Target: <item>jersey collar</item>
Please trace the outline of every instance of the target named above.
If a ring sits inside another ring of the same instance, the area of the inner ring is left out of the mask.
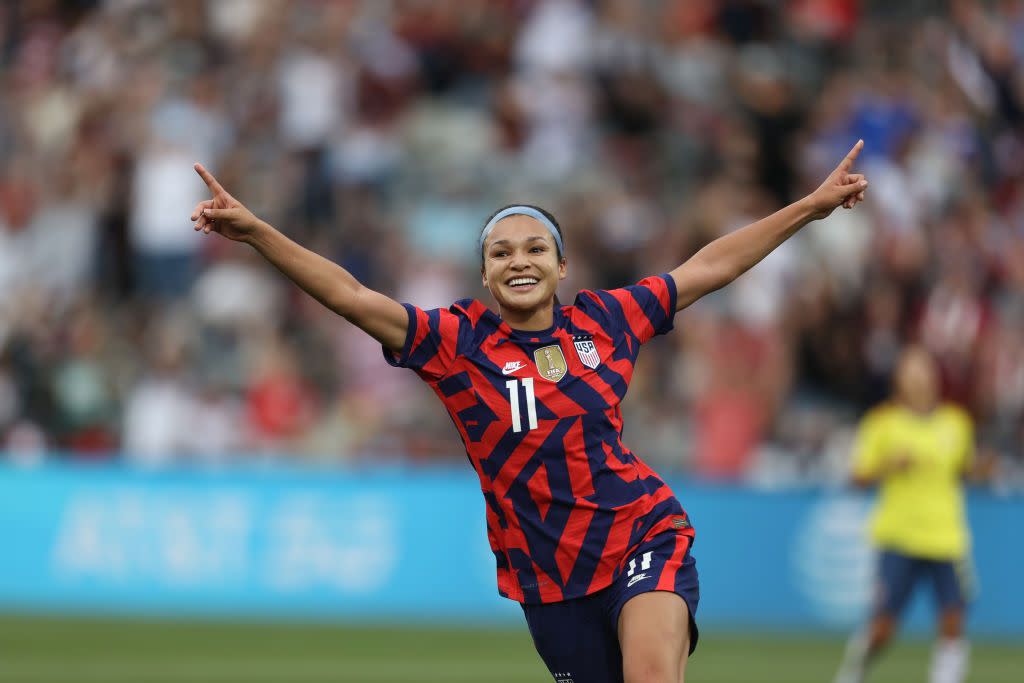
[[[511,338],[521,340],[550,338],[560,329],[564,326],[565,316],[563,309],[567,307],[556,304],[553,311],[553,325],[547,328],[540,330],[519,330],[513,328],[495,312],[488,308],[488,313],[501,331]]]

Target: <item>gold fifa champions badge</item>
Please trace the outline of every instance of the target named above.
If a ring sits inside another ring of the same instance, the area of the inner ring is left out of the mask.
[[[539,374],[545,379],[553,382],[557,382],[564,377],[567,372],[567,364],[559,345],[551,345],[539,349],[534,352],[534,357]]]

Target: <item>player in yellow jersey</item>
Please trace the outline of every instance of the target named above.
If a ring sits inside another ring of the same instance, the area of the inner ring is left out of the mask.
[[[870,527],[871,538],[878,551],[878,583],[871,619],[865,631],[854,636],[849,643],[835,683],[861,683],[868,666],[894,635],[901,614],[917,584],[928,583],[938,608],[938,639],[931,664],[930,683],[960,683],[965,679],[969,648],[964,636],[964,614],[970,591],[969,535],[964,508],[963,479],[974,465],[973,424],[968,414],[956,405],[940,402],[937,366],[927,351],[916,345],[905,350],[896,369],[894,398],[870,411],[861,421],[853,458],[853,482],[860,487],[879,486],[878,497]]]

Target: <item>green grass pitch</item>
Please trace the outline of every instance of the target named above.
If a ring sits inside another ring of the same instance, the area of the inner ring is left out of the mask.
[[[551,679],[533,651],[526,628],[507,630],[417,627],[401,628],[284,624],[254,624],[10,616],[0,616],[0,683],[315,683],[338,682],[367,683],[550,683]],[[687,680],[697,683],[829,683],[842,648],[840,639],[821,637],[734,635],[709,631],[702,636],[700,647],[688,665]],[[1024,643],[975,642],[972,649],[971,683],[1016,683],[1024,679]],[[911,683],[926,680],[930,645],[923,642],[903,642],[891,649],[870,678],[868,683]]]

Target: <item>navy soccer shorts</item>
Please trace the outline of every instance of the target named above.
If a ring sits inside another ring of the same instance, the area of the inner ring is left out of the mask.
[[[973,588],[973,578],[968,561],[942,561],[919,558],[884,549],[878,557],[878,582],[875,607],[875,615],[899,616],[905,608],[917,584],[923,582],[929,583],[936,603],[941,611],[964,608],[969,601]]]
[[[536,649],[556,681],[570,683],[623,683],[623,661],[618,639],[618,621],[621,610],[629,599],[639,594],[659,590],[677,593],[686,602],[689,611],[690,653],[696,648],[698,633],[695,617],[699,599],[698,576],[694,559],[689,551],[692,538],[666,530],[639,545],[623,566],[609,587],[582,598],[547,604],[522,605]]]

